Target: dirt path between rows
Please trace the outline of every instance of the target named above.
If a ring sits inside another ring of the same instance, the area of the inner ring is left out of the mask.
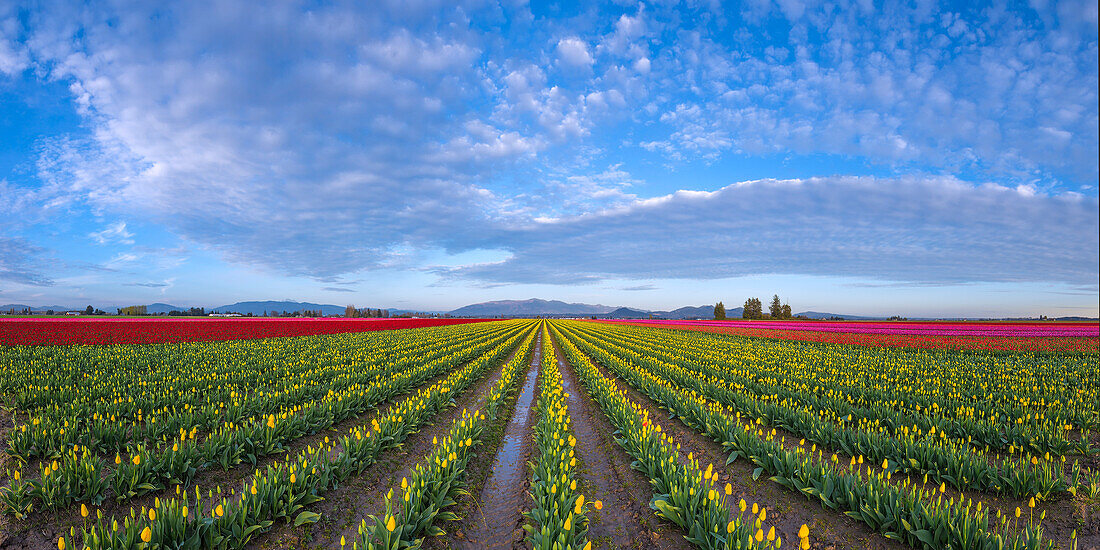
[[[534,446],[533,428],[538,419],[532,412],[540,373],[543,341],[540,332],[522,389],[515,401],[509,420],[504,428],[503,435],[484,484],[480,487],[471,487],[472,498],[457,513],[464,519],[451,528],[447,536],[433,542],[433,546],[473,549],[483,548],[500,550],[527,547],[523,540],[526,535],[522,528],[524,521],[523,513],[531,504],[528,494],[530,479],[527,462],[532,456]],[[478,456],[478,463],[472,470],[482,463],[489,463],[493,454],[489,444]]]
[[[762,476],[758,481],[751,478],[755,465],[743,459],[725,466],[728,455],[720,445],[679,421],[672,420],[660,405],[631,386],[600,363],[593,361],[594,365],[631,399],[649,411],[650,418],[661,424],[662,428],[680,444],[680,454],[686,458],[690,452],[704,465],[713,464],[723,486],[727,482],[732,485],[732,503],[744,498],[750,508],[754,502],[768,509],[765,525],[774,527],[786,544],[797,544],[799,528],[804,524],[809,527],[811,548],[834,550],[878,550],[882,549],[899,550],[908,547],[898,542],[885,538],[862,523],[841,513],[821,509],[820,505],[786,489]],[[744,514],[747,518],[750,510]]]
[[[652,491],[648,478],[630,467],[633,460],[614,440],[613,427],[603,412],[580,384],[573,369],[554,342],[557,363],[562,375],[563,387],[568,395],[569,413],[577,442],[577,449],[586,499],[603,501],[603,510],[590,510],[589,538],[595,548],[649,548],[672,549],[691,548],[677,526],[659,519],[648,506]]]
[[[248,547],[265,549],[339,548],[341,537],[345,537],[350,549],[350,542],[358,537],[358,525],[370,515],[384,512],[384,493],[395,487],[399,487],[402,477],[407,477],[410,471],[430,450],[433,437],[445,437],[453,421],[461,416],[463,409],[473,410],[480,407],[488,390],[499,380],[504,367],[514,356],[518,349],[491,368],[487,374],[467,388],[455,401],[455,406],[439,411],[431,423],[407,438],[399,448],[382,453],[378,460],[359,476],[349,479],[346,484],[325,493],[325,499],[310,509],[321,514],[321,518],[317,523],[296,528],[284,524],[257,538]]]
[[[5,408],[0,403],[0,441],[6,442],[8,434],[13,427],[14,421],[14,417],[13,413]],[[12,523],[16,521],[14,517],[11,517],[6,514],[0,514],[0,547],[3,547],[10,536],[9,532]],[[6,485],[10,483],[8,474],[9,462],[15,462],[6,452],[0,451],[0,485]]]

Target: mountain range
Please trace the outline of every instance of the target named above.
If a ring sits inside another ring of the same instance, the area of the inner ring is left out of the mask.
[[[599,304],[569,303],[557,300],[545,300],[533,298],[525,300],[497,300],[467,305],[448,312],[433,311],[419,312],[414,310],[388,309],[390,315],[425,313],[437,314],[442,313],[460,317],[591,317],[623,319],[711,319],[713,315],[713,305],[687,306],[668,311],[660,310],[648,310],[623,306],[616,307]],[[284,300],[280,301],[245,301],[206,309],[210,312],[250,314],[258,316],[268,312],[321,311],[323,315],[343,315],[346,306]],[[82,311],[85,307],[49,306],[29,306],[22,304],[0,304],[0,313],[15,309],[17,313],[25,309],[40,313],[50,310],[57,312],[72,311]],[[884,318],[812,311],[804,311],[794,315],[814,319],[824,319],[839,317],[849,320],[871,320]],[[147,306],[147,313],[164,315],[173,310],[186,311],[190,308],[163,303],[154,303]],[[744,308],[727,308],[727,318],[740,319]],[[1053,320],[1095,320],[1086,318],[1074,318],[1067,317]],[[114,307],[105,309],[110,313],[114,313]]]
[[[29,309],[34,312],[44,312],[50,310],[57,312],[61,312],[73,310],[82,310],[85,308],[69,308],[65,306],[54,305],[40,306],[30,306],[23,304],[5,304],[0,306],[0,310],[5,312],[14,309],[17,313],[25,309]]]
[[[616,311],[616,307],[578,303],[567,303],[556,300],[527,299],[529,300],[506,300],[492,301],[468,305],[451,311],[450,315],[471,317],[496,316],[564,315],[601,315]]]

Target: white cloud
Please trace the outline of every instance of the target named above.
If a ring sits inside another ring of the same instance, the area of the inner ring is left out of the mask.
[[[101,231],[90,233],[88,236],[98,244],[103,245],[111,243],[128,244],[134,244],[134,234],[126,229],[126,224],[123,220],[109,225]]]
[[[0,6],[0,75],[14,75],[22,71],[27,65],[27,57],[25,51],[16,41],[20,25],[14,12],[16,7],[13,3],[6,6]]]
[[[1016,12],[939,13],[937,6],[845,10],[787,1],[747,6],[748,25],[682,6],[648,5],[596,14],[592,28],[545,25],[520,17],[510,34],[495,36],[470,21],[496,21],[512,8],[480,6],[317,6],[182,3],[154,18],[146,6],[54,5],[20,30],[0,11],[0,73],[32,66],[37,74],[67,83],[90,136],[43,139],[37,165],[40,187],[29,189],[0,181],[0,205],[45,217],[83,204],[98,218],[154,221],[185,240],[221,253],[223,258],[289,275],[323,276],[416,264],[419,250],[507,249],[516,257],[460,272],[468,276],[503,281],[672,276],[679,268],[697,278],[755,270],[822,271],[924,280],[942,277],[1079,279],[1095,265],[1095,243],[1084,230],[1096,228],[1095,198],[1048,197],[1052,180],[1069,179],[1093,195],[1097,172],[1096,30],[1069,21],[1096,16],[1086,3],[1059,4],[1047,27]],[[948,179],[894,178],[763,182],[657,197],[619,162],[637,166],[770,155],[823,155],[858,159],[844,167],[863,172],[861,160],[886,173],[969,173],[1004,186],[978,189]],[[36,280],[27,242],[8,240],[9,279]],[[752,21],[771,17],[790,19],[790,34],[763,41]],[[1025,260],[1009,266],[989,242],[1010,250],[1009,236],[1020,239]],[[97,242],[133,241],[123,224],[90,233]],[[937,197],[952,196],[969,218],[950,217]],[[910,210],[922,204],[945,225],[930,224]],[[1058,228],[1045,220],[1071,218],[1078,225]],[[112,260],[112,265],[137,263],[135,253]],[[876,206],[888,213],[884,221],[868,217]],[[667,256],[661,251],[682,243],[684,250]],[[942,260],[919,250],[946,250]],[[1091,218],[1074,205],[1093,205]],[[20,44],[4,38],[27,34]],[[858,220],[854,229],[836,220]]]
[[[51,277],[47,275],[48,265],[42,249],[29,243],[25,239],[0,236],[0,281],[25,285],[38,286],[50,286],[54,282]]]
[[[606,37],[599,45],[599,49],[617,56],[627,56],[633,54],[639,54],[645,51],[645,45],[641,42],[647,31],[647,20],[644,5],[640,4],[634,16],[624,14],[619,17],[614,26],[614,31]]]
[[[590,67],[595,62],[588,50],[588,44],[579,38],[571,37],[559,41],[556,48],[559,60],[568,66],[573,67]]]
[[[668,137],[646,140],[675,160],[718,154],[762,154],[775,153],[855,155],[886,166],[911,163],[947,170],[976,170],[990,177],[1027,180],[1037,176],[1072,186],[1094,182],[1100,173],[1097,157],[1097,44],[1095,27],[1078,26],[1064,10],[1095,19],[1095,2],[1076,3],[1068,10],[1058,7],[1059,14],[1044,26],[1024,10],[968,11],[964,14],[940,12],[938,6],[894,6],[874,12],[784,1],[745,8],[763,25],[777,15],[791,22],[789,42],[781,49],[747,35],[730,45],[727,35],[701,27],[662,35],[665,45],[654,58],[664,70],[658,94],[670,99],[665,106],[696,107],[701,115],[665,119]],[[825,37],[821,40],[808,38],[812,33]]]
[[[107,7],[51,10],[37,19],[29,45],[39,66],[50,69],[52,78],[67,80],[93,133],[89,140],[53,140],[44,150],[39,169],[43,192],[57,202],[85,201],[94,209],[134,212],[165,225],[176,234],[221,252],[228,260],[264,265],[284,273],[313,275],[353,271],[383,265],[394,246],[459,239],[485,216],[484,197],[472,181],[484,164],[527,156],[541,147],[537,139],[511,129],[466,123],[477,118],[462,115],[468,101],[479,92],[475,65],[480,49],[461,14],[416,28],[389,24],[387,14],[349,11],[339,5],[302,12],[295,6],[268,6],[261,10],[218,2],[174,5],[169,17],[152,17],[141,5],[116,12]],[[91,238],[117,239],[110,229]]]
[[[950,178],[868,178],[836,177],[801,180],[762,180],[734,184],[713,192],[681,191],[671,195],[637,201],[598,213],[565,218],[496,235],[493,245],[512,251],[514,257],[500,264],[454,270],[450,275],[494,282],[572,283],[606,279],[713,279],[766,273],[856,277],[917,283],[1055,281],[1077,284],[1092,284],[1100,267],[1098,203],[1095,198],[1030,194],[992,184],[975,187]]]

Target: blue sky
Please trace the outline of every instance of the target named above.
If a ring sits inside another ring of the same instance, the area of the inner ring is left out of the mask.
[[[0,3],[0,303],[120,305],[157,302],[210,306],[248,299],[296,299],[326,303],[441,310],[483,300],[537,297],[658,309],[781,294],[797,310],[925,316],[1097,315],[1100,299],[1096,1],[989,4],[918,2],[710,2],[526,3],[452,2],[182,3]]]

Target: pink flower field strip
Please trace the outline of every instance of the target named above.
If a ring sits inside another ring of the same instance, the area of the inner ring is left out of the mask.
[[[862,334],[934,336],[1020,337],[1100,337],[1100,323],[971,323],[949,322],[853,322],[831,321],[689,321],[667,320],[618,320],[610,322],[623,322],[640,324],[738,328]]]

